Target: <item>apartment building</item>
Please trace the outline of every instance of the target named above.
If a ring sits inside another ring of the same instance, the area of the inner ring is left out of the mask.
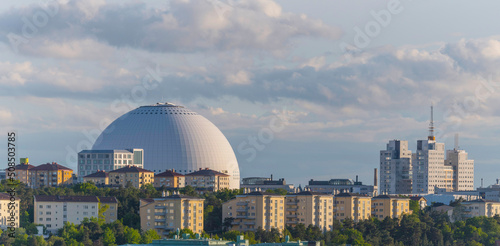
[[[20,199],[16,196],[14,201],[11,201],[11,197],[9,194],[5,193],[0,193],[0,227],[3,231],[9,227],[19,228],[19,205]]]
[[[175,193],[174,195],[159,198],[145,199],[140,199],[140,211],[141,229],[144,231],[151,229],[156,230],[159,235],[165,238],[172,231],[179,229],[189,228],[196,233],[202,233],[204,229],[203,211],[204,205],[204,199],[196,197],[192,197]]]
[[[446,154],[446,159],[445,163],[453,169],[453,182],[452,186],[454,191],[459,191],[474,190],[474,160],[468,160],[468,153],[464,150],[460,150],[457,145],[453,150],[447,150]]]
[[[408,194],[412,193],[412,154],[410,150],[408,150],[408,141],[392,140],[387,145],[386,150],[380,151],[380,192],[382,194]]]
[[[109,173],[108,173],[103,170],[100,170],[96,172],[83,177],[83,183],[91,182],[98,186],[110,185],[109,184]]]
[[[54,162],[51,163],[43,164],[30,169],[29,169],[28,173],[29,173],[31,179],[30,184],[31,188],[56,187],[62,185],[68,185],[73,183],[73,170],[64,166],[58,164]]]
[[[225,221],[227,217],[232,219],[232,225],[231,230],[244,231],[255,231],[260,227],[265,230],[271,230],[271,228],[275,228],[281,231],[285,228],[285,197],[281,195],[266,192],[256,191],[237,196],[233,199],[224,203],[222,207],[223,211],[222,221]]]
[[[100,210],[102,212],[106,223],[111,223],[117,219],[117,212],[118,202],[115,197],[80,196],[56,196],[34,195],[34,223],[43,225],[51,232],[57,232],[58,229],[62,228],[65,222],[80,224],[83,219],[93,217],[98,218]],[[108,208],[104,211],[106,204]]]
[[[341,221],[345,219],[349,218],[356,222],[370,218],[371,214],[371,197],[353,193],[341,193],[334,196],[334,218]]]
[[[334,214],[333,215],[334,207],[333,200],[333,195],[330,195],[322,193],[307,191],[303,191],[303,192],[292,194],[286,196],[285,223],[286,225],[293,226],[300,223],[305,225],[306,227],[310,225],[316,226],[320,228],[324,231],[330,230],[332,229]]]
[[[15,175],[15,179],[29,186],[31,185],[32,178],[30,174],[30,170],[36,167],[32,165],[27,162],[25,163],[21,162],[21,163],[15,166],[15,172],[14,170]],[[6,170],[7,174],[9,172],[7,168]]]
[[[167,171],[157,174],[154,175],[154,187],[159,188],[163,187],[166,188],[180,188],[185,187],[185,176],[179,173],[175,172],[175,170],[165,170]]]
[[[129,181],[134,188],[140,188],[147,184],[153,184],[154,180],[154,172],[135,166],[127,166],[122,168],[114,170],[109,172],[109,185],[117,185],[125,187]]]
[[[186,175],[185,178],[186,185],[192,186],[197,189],[203,189],[211,191],[216,191],[224,189],[229,189],[230,176],[226,174],[219,172],[207,168],[205,169],[201,169],[198,171],[193,172]]]
[[[396,218],[400,218],[404,214],[411,214],[412,212],[409,207],[410,198],[406,197],[401,197],[389,195],[381,195],[372,198],[372,216],[379,219],[384,219],[385,217]]]
[[[467,201],[462,203],[462,204],[464,208],[465,217],[468,218],[480,216],[493,217],[496,215],[500,215],[500,202],[482,199],[476,199],[478,200]]]
[[[121,150],[117,149],[111,150],[84,150],[78,153],[78,172],[80,177],[86,176],[96,172],[99,170],[103,170],[107,172],[125,167],[131,165],[143,168],[144,158],[144,153],[143,149],[137,149],[125,149]],[[82,182],[82,178],[78,181]]]

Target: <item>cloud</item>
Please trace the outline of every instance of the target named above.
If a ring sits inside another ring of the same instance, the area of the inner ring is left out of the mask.
[[[47,43],[47,45],[36,45],[37,51],[28,48],[29,45],[20,45],[20,52],[28,54],[49,54],[53,44],[62,44],[60,51],[66,50],[67,54],[55,53],[61,57],[79,55],[86,57],[90,55],[78,51],[75,44],[81,44],[82,48],[90,48],[98,50],[106,45],[114,47],[129,47],[153,52],[176,53],[207,51],[221,51],[238,49],[251,50],[281,50],[289,48],[292,40],[299,37],[318,37],[332,40],[340,38],[341,32],[339,28],[330,26],[317,19],[313,19],[301,14],[283,12],[281,6],[272,1],[250,0],[234,1],[224,16],[220,17],[211,1],[172,0],[168,10],[153,9],[143,3],[131,2],[117,4],[100,1],[75,1],[61,2],[57,3],[58,11],[54,16],[50,16],[47,24],[36,28],[36,32],[28,38],[30,43]],[[32,17],[43,9],[38,5],[34,4],[22,8],[9,10],[0,15],[0,22],[9,24],[0,25],[0,34],[2,41],[8,44],[7,34],[12,33],[23,37],[23,29],[26,23],[19,20],[23,17],[32,22]],[[98,42],[103,44],[94,46]]]

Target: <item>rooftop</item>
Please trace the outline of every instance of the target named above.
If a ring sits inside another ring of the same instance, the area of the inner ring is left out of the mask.
[[[155,175],[155,177],[173,177],[180,176],[182,177],[185,176],[172,170],[168,170],[166,171]]]
[[[138,172],[149,172],[153,173],[152,171],[137,167],[138,166],[129,165],[128,166],[118,169],[110,171],[109,173],[121,173]]]
[[[37,166],[31,169],[32,170],[50,171],[59,170],[71,170],[72,172],[72,169],[66,167],[58,164],[54,162],[50,163],[48,163]]]
[[[105,178],[109,176],[110,175],[103,170],[98,170],[97,172],[84,176],[84,178]]]
[[[86,196],[68,196],[48,195],[35,195],[34,197],[35,201],[40,202],[94,202],[99,203],[97,202],[108,203],[116,203],[118,202],[115,197],[108,197]]]
[[[404,197],[393,195],[380,195],[372,198],[375,199],[409,199],[409,197]]]
[[[30,164],[19,164],[15,166],[15,169],[18,170],[29,170],[34,168],[36,167]]]
[[[340,193],[336,195],[334,196],[336,197],[369,197],[369,196],[356,193]]]
[[[205,169],[201,169],[198,171],[193,172],[185,175],[188,176],[229,176],[229,175],[216,171],[207,168]]]

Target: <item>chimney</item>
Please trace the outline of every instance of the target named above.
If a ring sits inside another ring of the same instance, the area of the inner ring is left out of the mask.
[[[374,185],[375,187],[378,186],[378,182],[377,177],[378,179],[377,172],[377,168],[375,168],[374,171]]]
[[[358,183],[358,175],[356,175],[356,183]]]
[[[273,179],[273,174],[271,174],[271,182]]]
[[[481,188],[483,188],[483,178],[481,178]]]

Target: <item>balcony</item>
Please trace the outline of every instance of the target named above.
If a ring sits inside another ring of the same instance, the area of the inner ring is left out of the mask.
[[[289,211],[296,211],[299,209],[297,208],[287,208],[284,210]]]
[[[245,215],[236,215],[235,218],[247,218],[247,217],[246,213]]]
[[[247,212],[248,208],[239,208],[235,210],[238,212]]]
[[[245,225],[255,225],[255,222],[244,222]]]
[[[287,200],[286,205],[295,205],[296,207],[297,203],[298,202],[292,201],[293,202],[288,201]]]
[[[236,205],[239,206],[245,206],[249,203],[245,202],[237,202]]]
[[[295,214],[286,214],[286,217],[289,218],[297,218],[297,215]]]
[[[233,225],[239,225],[240,223],[241,222],[234,221],[230,224]]]
[[[165,218],[161,219],[155,219],[155,222],[165,222]]]
[[[299,222],[297,221],[292,220],[290,221],[286,221],[286,224],[296,224]]]
[[[162,205],[161,205],[157,205],[156,204],[155,209],[164,209],[167,207]]]

